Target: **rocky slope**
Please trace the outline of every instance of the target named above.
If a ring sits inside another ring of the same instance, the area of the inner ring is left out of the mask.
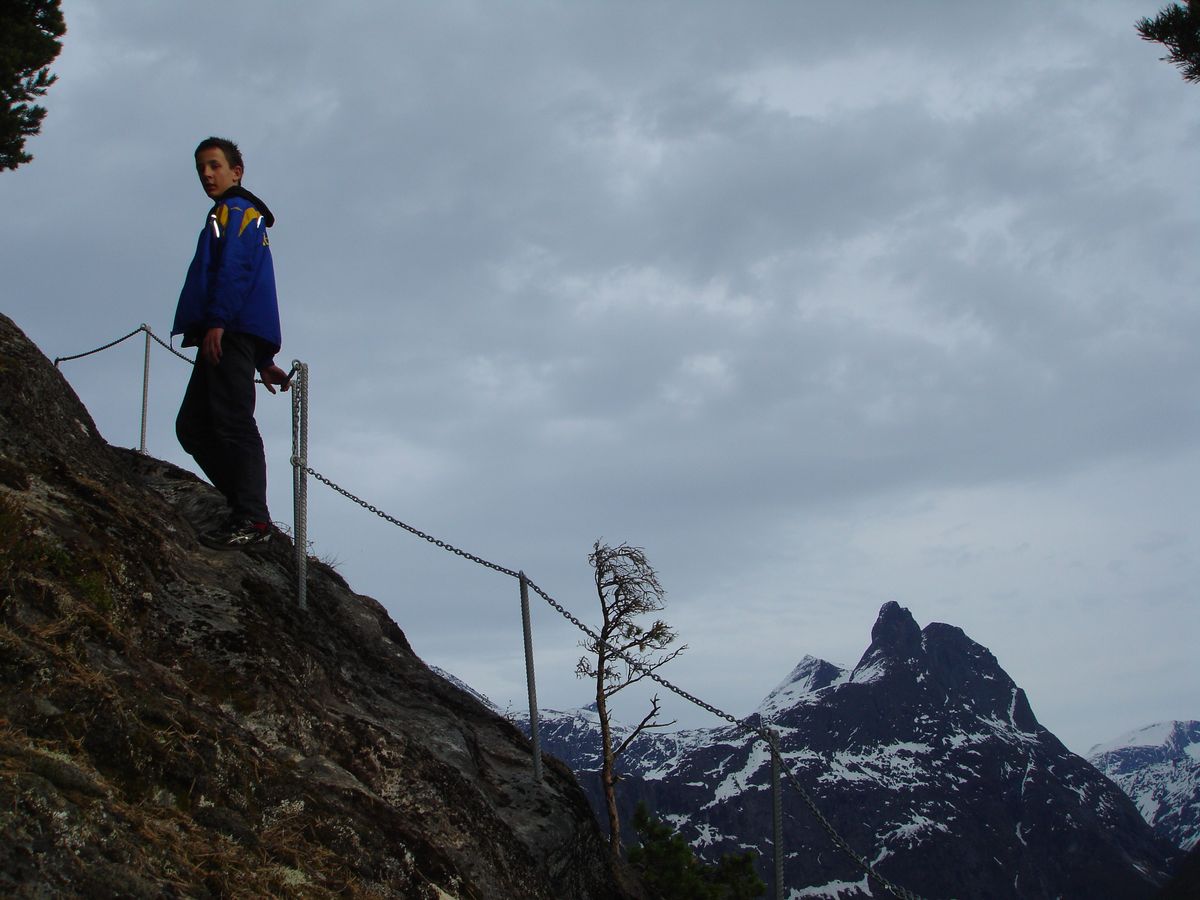
[[[1124,790],[1134,802],[1143,816],[1159,835],[1186,851],[1200,846],[1200,722],[1193,721],[1152,724],[1106,744],[1092,748],[1088,756],[1091,762]]]
[[[239,897],[618,898],[632,895],[612,881],[588,803],[567,768],[550,760],[544,785],[533,781],[528,742],[513,726],[426,668],[379,604],[355,593],[325,565],[310,566],[306,612],[295,606],[293,549],[285,537],[259,556],[204,550],[194,533],[219,515],[220,500],[210,487],[166,463],[107,446],[68,385],[11,321],[0,314],[0,895],[8,897]]]
[[[896,884],[927,898],[1140,898],[1153,896],[1166,877],[1173,848],[1156,838],[1128,798],[1082,758],[1071,753],[1037,721],[1023,691],[1006,674],[991,653],[953,626],[935,623],[920,629],[908,611],[891,602],[881,609],[867,652],[850,671],[809,656],[763,701],[756,716],[779,731],[783,753],[805,789],[852,848]],[[639,799],[673,823],[703,856],[754,848],[764,857],[760,872],[770,883],[771,829],[770,759],[763,742],[733,728],[640,736],[625,760],[620,802],[625,822]],[[798,793],[784,784],[785,883],[792,897],[850,898],[885,895],[884,889],[834,846]],[[544,747],[573,766],[597,804],[595,714],[585,710],[548,714],[540,721]]]

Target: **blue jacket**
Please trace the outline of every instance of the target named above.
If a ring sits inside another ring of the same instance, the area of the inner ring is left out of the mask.
[[[262,201],[239,185],[231,188],[218,197],[208,216],[208,220],[199,237],[197,248],[180,295],[171,334],[183,334],[182,346],[198,346],[208,328],[219,327],[259,338],[261,348],[255,363],[260,370],[271,364],[281,345],[281,332],[274,274],[267,229],[274,224],[274,217]]]

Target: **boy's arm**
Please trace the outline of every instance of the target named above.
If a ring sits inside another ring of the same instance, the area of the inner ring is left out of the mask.
[[[218,223],[222,217],[226,219],[224,228],[220,230],[217,239],[219,256],[215,270],[212,274],[206,324],[211,328],[224,328],[242,307],[252,287],[255,274],[258,270],[261,256],[265,251],[264,233],[266,225],[258,211],[245,200],[240,200],[246,206],[234,206],[227,200],[220,208],[227,211],[225,216],[218,215]]]

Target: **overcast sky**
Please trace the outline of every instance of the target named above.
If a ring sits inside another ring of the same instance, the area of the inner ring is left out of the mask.
[[[668,592],[667,616],[690,649],[663,674],[710,703],[745,716],[807,653],[851,666],[865,650],[880,606],[898,600],[920,623],[950,622],[987,647],[1028,694],[1038,718],[1076,752],[1162,718],[1200,718],[1200,306],[1200,95],[1133,28],[1160,0],[979,3],[440,2],[323,4],[63,0],[68,31],[33,164],[0,175],[3,310],[52,358],[92,348],[146,323],[165,337],[207,207],[190,154],[209,133],[239,140],[248,163],[243,183],[270,204],[287,363],[297,357],[312,366],[311,466],[392,515],[480,556],[526,573],[588,623],[598,619],[586,556],[596,538],[643,546]],[[517,585],[398,530],[314,482],[309,522],[315,555],[335,560],[354,588],[383,602],[424,659],[452,671],[503,706],[524,702]],[[142,352],[136,341],[62,368],[111,443],[138,445]],[[578,632],[535,597],[539,701],[561,709],[587,704],[590,688],[574,678]],[[188,366],[155,348],[148,449],[190,468],[172,433]],[[291,522],[290,403],[262,394],[258,417],[269,448],[273,516]],[[669,702],[682,725],[716,724],[709,716]]]

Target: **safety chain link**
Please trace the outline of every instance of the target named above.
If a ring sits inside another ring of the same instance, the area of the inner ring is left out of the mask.
[[[597,633],[583,623],[527,577],[528,585],[532,589],[565,618],[591,638],[594,642],[603,643],[610,652],[623,660],[642,676],[652,680],[683,699],[744,730],[755,731],[758,730],[726,712],[704,701],[672,683],[637,660],[602,641]]]
[[[871,878],[875,880],[886,890],[899,900],[922,900],[918,895],[890,881],[882,875],[862,856],[853,849],[821,811],[811,796],[799,782],[791,766],[778,750],[772,746],[772,753],[778,753],[785,774],[823,830],[827,833],[834,845],[846,855]]]
[[[157,343],[177,357],[191,365],[195,365],[195,360],[181,352],[155,334],[148,325],[142,324],[125,336],[89,351],[83,353],[55,358],[54,363],[56,367],[63,361],[68,361],[83,358],[104,351],[121,343],[139,333],[144,332]],[[297,370],[294,363],[288,375],[289,380]],[[256,378],[255,382],[259,384],[266,384],[261,378]]]
[[[192,365],[195,365],[195,360],[189,357],[177,350],[169,343],[164,341],[147,328],[145,328],[150,337],[160,345],[176,356]]]
[[[397,519],[348,491],[308,466],[302,466],[303,470],[335,491],[383,519],[438,547],[490,569],[519,579],[519,573],[484,559],[445,542]],[[294,465],[298,464],[298,460],[293,460]]]
[[[622,659],[636,671],[685,700],[726,721],[742,731],[756,736],[767,743],[771,753],[777,756],[786,775],[822,828],[830,837],[835,847],[844,853],[871,878],[899,900],[922,900],[919,896],[893,883],[877,872],[869,862],[855,851],[820,810],[811,796],[800,783],[791,765],[774,745],[767,728],[736,717],[710,704],[672,683],[640,662],[601,640],[600,636],[525,575],[524,582],[563,617],[595,642],[604,644],[610,652]],[[521,573],[482,558],[449,544],[399,520],[358,497],[308,466],[303,466],[294,458],[292,463],[340,494],[383,519],[432,544],[478,564],[514,578],[522,579]]]
[[[73,360],[96,354],[119,344],[139,333],[146,330],[144,324],[124,336],[92,350],[70,356],[56,357],[53,364],[57,367],[60,362]]]
[[[293,459],[293,465],[297,465],[310,475],[343,496],[383,519],[436,546],[490,569],[517,579],[521,577],[520,573],[480,557],[437,538],[399,520],[357,496],[310,467],[300,465],[299,460]],[[675,694],[736,726],[752,731],[757,730],[728,713],[718,709],[670,682],[638,661],[615,648],[608,646],[609,650],[629,664],[634,670],[658,683]],[[526,575],[525,580],[529,587],[572,624],[596,642],[600,642],[600,636],[571,613]]]

